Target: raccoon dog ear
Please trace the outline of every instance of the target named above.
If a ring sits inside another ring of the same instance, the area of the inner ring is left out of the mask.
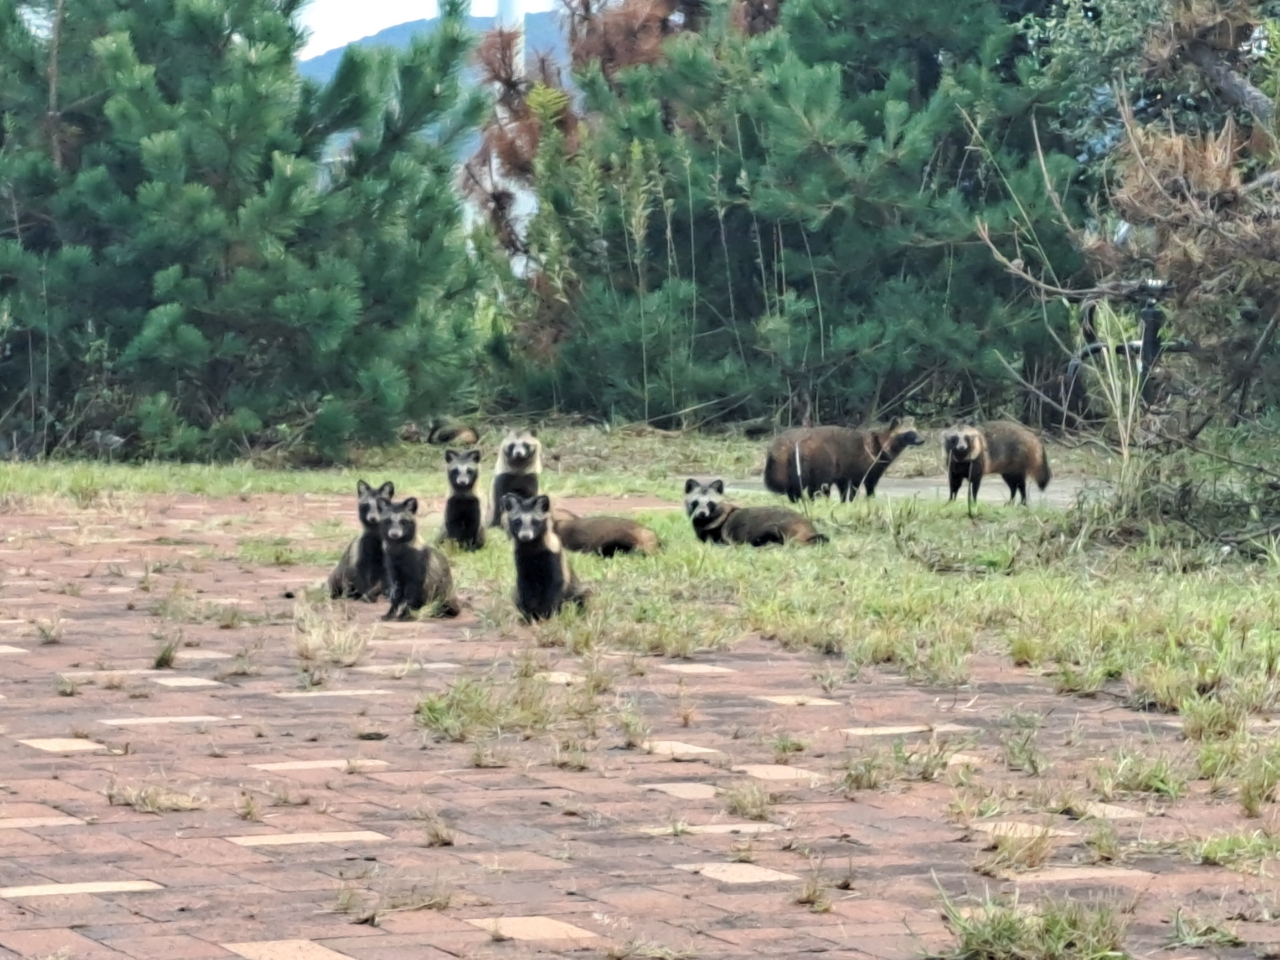
[[[394,496],[395,492],[394,482],[390,481],[385,481],[380,487],[378,491],[378,495],[390,498]]]
[[[445,460],[446,464],[453,464],[459,455],[457,451],[448,448],[445,452]]]
[[[411,497],[403,501],[402,508],[412,514],[416,515],[418,510],[418,502],[416,498]]]
[[[372,486],[362,479],[357,481],[357,495],[362,498],[371,495],[373,492]]]
[[[723,479],[714,479],[709,486],[712,491],[718,494],[723,494],[725,489]]]
[[[691,492],[699,486],[698,480],[691,478],[687,479],[684,487],[684,491],[686,495]]]

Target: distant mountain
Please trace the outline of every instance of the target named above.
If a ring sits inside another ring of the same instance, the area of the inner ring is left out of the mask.
[[[551,52],[565,72],[564,81],[569,84],[567,42],[560,27],[560,16],[556,10],[525,15],[525,48],[527,58],[538,52]],[[413,37],[433,32],[438,27],[439,19],[433,18],[409,22],[388,28],[373,35],[354,41],[352,45],[363,47],[389,47],[397,49],[407,49]],[[341,47],[298,63],[299,72],[302,76],[326,84],[336,71],[346,47]],[[495,18],[473,16],[468,18],[469,27],[476,32],[483,33],[493,28]]]

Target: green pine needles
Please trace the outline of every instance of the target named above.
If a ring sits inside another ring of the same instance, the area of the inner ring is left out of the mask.
[[[465,386],[474,351],[471,312],[477,270],[466,254],[452,165],[457,143],[474,128],[484,111],[480,93],[459,83],[471,44],[462,1],[445,0],[439,30],[400,53],[351,49],[327,88],[299,79],[293,61],[304,39],[292,18],[299,0],[162,0],[145,4],[0,0],[0,328],[5,346],[0,369],[0,426],[33,453],[72,448],[90,436],[118,435],[127,441],[123,454],[187,458],[228,456],[276,445],[322,460],[338,457],[350,440],[385,441],[405,418],[431,410]]]

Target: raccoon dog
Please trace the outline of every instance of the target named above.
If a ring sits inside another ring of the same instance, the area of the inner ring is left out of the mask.
[[[943,431],[942,441],[949,474],[950,500],[954,501],[964,480],[969,480],[968,502],[971,506],[976,501],[982,477],[992,473],[1000,473],[1010,490],[1010,503],[1014,503],[1020,493],[1023,506],[1027,503],[1026,480],[1029,474],[1042,492],[1048,486],[1051,474],[1042,442],[1034,433],[1019,423],[1008,421],[995,421],[975,426],[964,424]]]
[[[378,503],[379,528],[382,541],[390,607],[383,619],[409,619],[413,613],[429,605],[434,605],[438,616],[455,617],[462,610],[454,591],[450,566],[445,554],[417,540],[417,519],[418,501],[412,497],[398,503],[379,498]]]
[[[717,478],[706,485],[691,477],[685,484],[685,509],[700,540],[726,544],[747,544],[756,547],[793,540],[807,544],[826,543],[828,538],[817,532],[811,522],[794,511],[779,507],[739,507],[724,500],[724,482]]]
[[[564,548],[573,552],[596,553],[608,558],[620,553],[638,552],[647,555],[654,555],[659,549],[659,540],[653,531],[634,521],[624,518],[601,516],[582,518],[570,515],[555,514],[553,518],[556,532]]]
[[[526,621],[542,620],[555,616],[566,603],[575,603],[580,609],[589,593],[577,580],[556,531],[549,499],[545,494],[524,499],[508,493],[502,508],[507,516],[506,528],[513,542],[517,578],[514,597],[515,606]]]
[[[821,427],[790,430],[776,437],[768,449],[764,474],[765,486],[773,492],[786,495],[794,503],[806,493],[811,498],[834,485],[839,491],[842,502],[854,499],[860,485],[865,485],[867,497],[873,496],[878,480],[906,447],[922,445],[925,441],[916,430],[913,418],[893,419],[887,428],[866,430],[841,427]]]
[[[463,446],[473,446],[478,443],[478,436],[473,429],[463,424],[441,420],[434,420],[431,425],[426,440],[428,444],[457,444]]]
[[[450,492],[445,507],[443,528],[439,539],[455,542],[463,549],[474,550],[484,547],[485,531],[480,498],[474,492],[479,475],[480,455],[479,450],[457,451],[450,449],[445,452],[446,469]]]
[[[376,501],[394,496],[394,484],[388,480],[375,491],[366,481],[359,480],[357,485],[358,515],[363,532],[349,544],[328,579],[328,586],[331,599],[355,598],[373,602],[386,592],[385,572]]]
[[[528,499],[537,496],[539,477],[542,467],[540,442],[537,438],[535,428],[522,432],[508,431],[501,444],[492,482],[491,516],[489,526],[494,527],[502,526],[504,499],[509,493],[520,499]]]

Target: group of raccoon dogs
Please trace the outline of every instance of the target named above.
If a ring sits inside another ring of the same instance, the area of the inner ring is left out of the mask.
[[[357,511],[363,532],[350,543],[327,580],[331,597],[375,601],[384,595],[392,604],[383,619],[407,619],[424,607],[437,616],[456,616],[460,611],[448,558],[437,546],[446,542],[468,551],[484,548],[487,529],[502,527],[512,542],[516,570],[515,607],[526,621],[554,617],[566,603],[581,606],[589,593],[574,574],[565,551],[590,552],[609,557],[622,553],[654,554],[660,546],[653,531],[629,519],[603,516],[583,517],[552,506],[548,495],[539,492],[541,445],[533,429],[508,432],[500,445],[487,511],[477,491],[481,458],[480,450],[445,450],[448,488],[443,525],[434,545],[424,542],[417,530],[418,499],[411,497],[396,503],[394,484],[388,481],[376,489],[361,479],[357,486]]]
[[[860,486],[871,497],[881,476],[905,449],[926,443],[911,418],[895,419],[884,429],[858,429],[836,426],[792,429],[774,438],[767,452],[763,481],[768,489],[797,502],[806,494],[811,498],[837,488],[842,502],[854,499]],[[1010,489],[1010,504],[1020,495],[1022,504],[1027,503],[1026,480],[1029,475],[1043,492],[1052,477],[1042,442],[1032,431],[1017,422],[1000,420],[978,424],[962,423],[942,431],[941,437],[949,481],[949,500],[954,501],[962,485],[968,480],[968,503],[975,503],[983,475],[999,473]]]
[[[655,532],[629,519],[608,516],[582,517],[554,506],[539,488],[543,452],[535,430],[507,432],[498,451],[487,511],[477,491],[481,459],[480,450],[445,450],[449,494],[437,544],[449,542],[464,550],[482,549],[489,529],[503,528],[512,544],[516,570],[515,607],[526,621],[553,617],[566,604],[582,605],[589,592],[577,579],[565,551],[596,553],[606,557],[633,552],[651,555],[660,548]],[[455,616],[460,611],[447,556],[418,537],[416,497],[394,502],[395,488],[390,481],[375,490],[361,479],[357,491],[361,533],[347,548],[329,578],[330,596],[376,601],[382,595],[392,604],[383,619],[407,618],[427,606],[438,615]],[[854,499],[860,486],[872,497],[880,477],[906,448],[926,443],[909,417],[879,429],[824,427],[792,429],[776,437],[767,450],[764,485],[794,502],[838,489],[842,502]],[[1028,428],[1009,420],[974,425],[964,423],[941,432],[952,501],[967,479],[969,504],[975,502],[983,475],[999,472],[1010,489],[1010,503],[1020,494],[1024,505],[1028,475],[1044,490],[1051,477],[1042,442]],[[726,500],[723,479],[704,482],[691,478],[685,482],[684,508],[700,541],[757,546],[790,542],[818,544],[828,541],[806,517],[785,507],[741,507]]]

